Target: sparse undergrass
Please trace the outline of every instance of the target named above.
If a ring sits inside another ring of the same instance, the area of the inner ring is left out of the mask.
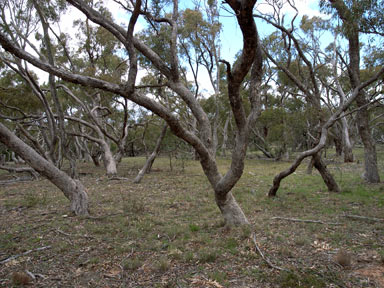
[[[40,247],[51,246],[47,250],[33,252],[0,266],[0,287],[12,287],[12,273],[27,269],[33,273],[45,275],[34,283],[34,287],[221,287],[326,287],[379,287],[381,280],[370,274],[358,272],[366,268],[382,270],[384,260],[384,223],[355,220],[345,217],[346,213],[384,219],[384,184],[366,185],[360,177],[362,173],[362,161],[344,165],[339,158],[328,165],[343,191],[338,194],[328,192],[318,173],[306,174],[306,162],[301,165],[295,174],[284,180],[276,198],[270,199],[266,195],[273,178],[279,172],[289,166],[290,162],[276,162],[254,159],[247,160],[243,177],[232,191],[249,219],[252,225],[229,230],[223,229],[221,215],[215,204],[211,188],[197,161],[185,160],[185,172],[178,171],[181,164],[174,160],[171,172],[168,158],[158,158],[155,163],[152,173],[145,176],[141,184],[134,184],[129,181],[112,181],[107,179],[102,168],[96,168],[88,163],[80,164],[80,171],[89,173],[81,179],[88,190],[91,206],[92,219],[77,217],[68,214],[68,203],[60,191],[46,180],[19,183],[0,187],[0,260]],[[119,176],[133,179],[145,158],[124,158],[119,168]],[[253,230],[256,234],[258,245],[273,263],[291,272],[282,272],[269,268],[256,251],[253,243],[249,237]],[[335,263],[334,256],[340,248],[352,254],[352,266],[344,269]],[[296,222],[272,218],[281,217],[323,221],[327,224]],[[231,162],[227,159],[219,159],[220,170],[223,174]],[[383,151],[379,150],[380,168],[382,172],[384,158]],[[356,156],[362,158],[358,150]]]

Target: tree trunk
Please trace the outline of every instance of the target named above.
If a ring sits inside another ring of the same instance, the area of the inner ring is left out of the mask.
[[[77,215],[88,215],[88,197],[85,189],[80,181],[70,178],[67,174],[60,170],[51,163],[45,159],[29,146],[20,139],[6,127],[0,123],[0,141],[10,149],[17,153],[21,157],[34,169],[40,174],[44,176],[61,190],[70,201],[71,211]]]
[[[225,157],[226,157],[226,153],[228,138],[228,127],[230,120],[231,116],[230,111],[228,115],[228,116],[225,122],[223,129],[223,140],[221,148],[222,152],[222,156]]]
[[[342,140],[344,139],[340,139],[340,137],[339,133],[334,133],[336,134],[333,140],[334,140],[335,147],[336,153],[337,156],[341,156],[343,152],[343,142]]]
[[[380,183],[380,178],[378,172],[377,161],[377,157],[375,145],[374,141],[370,132],[369,117],[368,110],[363,106],[366,101],[358,98],[356,101],[359,107],[363,107],[358,111],[357,116],[358,130],[364,146],[364,158],[365,170],[363,176],[366,181],[370,183]]]
[[[104,166],[106,170],[106,174],[109,176],[113,176],[117,174],[117,167],[115,159],[109,146],[104,140],[102,145],[103,153],[103,158]]]
[[[168,125],[166,124],[165,124],[157,140],[156,145],[153,152],[152,152],[150,156],[147,160],[142,169],[141,169],[136,177],[133,182],[136,183],[140,183],[145,174],[149,172],[160,150],[161,144],[166,134],[167,129]]]
[[[308,164],[306,172],[308,175],[311,175],[313,170],[314,164],[314,159],[312,156],[311,159]]]
[[[318,170],[322,177],[328,189],[328,191],[333,192],[340,192],[340,189],[338,185],[334,179],[332,175],[327,168],[321,157],[321,153],[318,153],[313,156],[314,162],[314,167]]]
[[[97,148],[94,147],[96,146],[92,147],[92,152],[91,150],[90,156],[95,166],[98,167],[100,166],[100,161],[101,151]]]
[[[225,223],[226,226],[237,226],[247,224],[249,224],[249,222],[242,210],[230,191],[223,196],[215,191],[215,196],[216,202],[223,216]]]
[[[345,27],[344,32],[349,44],[348,50],[349,58],[349,63],[348,72],[352,88],[354,89],[361,84],[360,69],[360,49],[361,51],[359,36],[360,30],[359,23],[359,19],[355,19],[355,13],[351,12],[357,8],[357,2],[353,2],[351,9],[342,1],[330,1],[332,5],[336,10]],[[364,178],[371,183],[376,183],[380,182],[377,164],[377,158],[375,144],[371,134],[369,122],[369,112],[367,107],[369,102],[364,91],[360,90],[356,98],[356,102],[358,109],[357,116],[358,130],[364,146],[365,162],[364,161],[365,167]]]
[[[354,157],[352,149],[352,145],[350,139],[348,125],[347,121],[345,117],[343,117],[341,118],[342,124],[342,136],[343,144],[344,162],[346,163],[350,162],[354,162]]]

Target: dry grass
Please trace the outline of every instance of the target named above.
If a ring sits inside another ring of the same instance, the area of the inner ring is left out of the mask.
[[[103,176],[103,170],[87,164],[81,164],[80,172],[88,172],[82,179],[89,192],[93,220],[68,215],[68,202],[59,191],[46,180],[19,183],[0,187],[0,260],[40,247],[52,247],[42,251],[37,251],[0,265],[0,287],[12,287],[12,273],[27,270],[38,276],[29,287],[383,287],[384,236],[384,223],[356,221],[342,216],[347,213],[379,218],[384,218],[384,188],[382,184],[366,185],[359,176],[362,172],[362,164],[333,163],[329,166],[344,191],[339,194],[328,193],[319,176],[315,173],[311,176],[305,174],[305,165],[294,175],[283,182],[278,199],[269,199],[265,196],[274,175],[290,164],[259,160],[248,160],[244,175],[234,190],[234,194],[252,223],[250,227],[223,230],[220,213],[214,202],[210,186],[203,174],[198,162],[185,161],[185,172],[180,172],[181,163],[175,161],[171,172],[168,157],[156,160],[153,172],[144,178],[142,184],[134,184],[129,181],[112,181]],[[119,168],[119,176],[133,179],[144,158],[126,158]],[[257,253],[248,235],[255,230],[259,246],[273,263],[291,271],[281,272],[269,268]],[[352,264],[348,267],[343,267],[334,262],[335,255],[341,248],[351,254]],[[271,219],[275,216],[319,220],[329,223],[337,221],[341,225],[328,225]],[[222,159],[219,168],[224,172],[230,161]]]

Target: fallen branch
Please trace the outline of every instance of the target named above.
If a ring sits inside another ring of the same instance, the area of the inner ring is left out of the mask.
[[[87,235],[77,235],[69,234],[59,229],[54,229],[54,231],[65,236],[70,237],[79,237],[89,239],[94,239],[94,237]]]
[[[353,219],[358,220],[364,220],[376,222],[384,222],[384,219],[380,218],[369,217],[357,215],[350,215],[346,214],[342,216],[344,216],[344,217]]]
[[[28,177],[15,177],[14,179],[6,180],[4,180],[0,181],[0,185],[5,185],[21,182],[25,182],[32,181],[36,180],[36,178]]]
[[[29,167],[13,167],[5,165],[0,165],[0,169],[3,170],[5,170],[11,173],[30,173],[30,174],[33,178],[38,179],[39,174],[33,168]]]
[[[110,177],[106,179],[109,180],[122,180],[126,181],[127,180],[131,180],[129,178],[121,177],[113,176],[115,177]]]
[[[269,267],[280,271],[284,271],[289,272],[289,270],[284,268],[282,268],[271,263],[269,259],[265,256],[259,247],[256,240],[256,235],[253,231],[250,237],[254,244],[258,253],[267,264]]]
[[[45,247],[41,247],[34,249],[29,250],[21,254],[19,254],[12,256],[9,257],[4,260],[0,261],[0,264],[4,264],[12,260],[19,258],[19,257],[27,255],[33,252],[40,251],[44,250],[49,249],[52,247],[50,246],[43,246]]]
[[[311,223],[315,223],[327,225],[341,225],[341,223],[335,222],[336,223],[329,222],[325,222],[318,220],[307,220],[294,218],[276,217],[271,218],[274,219],[283,220],[297,222]]]

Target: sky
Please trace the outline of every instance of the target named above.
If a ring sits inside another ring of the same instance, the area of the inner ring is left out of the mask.
[[[227,12],[223,7],[225,4],[221,4],[220,15],[220,21],[223,26],[221,33],[221,58],[222,58],[230,62],[234,62],[236,53],[242,48],[242,37],[241,32],[235,17]],[[71,7],[63,17],[60,25],[61,31],[71,35],[75,41],[77,29],[73,27],[73,21],[79,19],[85,19],[84,15],[78,10]],[[325,16],[320,14],[318,6],[318,0],[290,0],[294,1],[299,12],[298,21],[303,15],[314,16]],[[129,16],[117,3],[112,0],[104,0],[104,6],[108,8],[118,24],[127,24],[129,20]],[[202,92],[209,94],[213,94],[213,88],[208,80],[209,78],[202,68],[200,69],[199,85],[203,88]],[[263,37],[270,34],[274,30],[271,25],[264,23],[260,20],[257,20],[257,25],[260,36]],[[269,7],[264,0],[257,2],[256,9],[264,13],[271,12],[270,5]],[[181,0],[179,6],[180,9],[193,8],[193,1]],[[146,26],[143,19],[136,24],[135,33],[141,30]],[[289,9],[288,5],[282,7],[282,11],[288,16],[293,15],[293,9]],[[47,74],[43,72],[38,73],[43,83],[47,78]],[[141,71],[138,76],[138,80],[143,76],[145,72]],[[193,79],[190,73],[191,80]]]

